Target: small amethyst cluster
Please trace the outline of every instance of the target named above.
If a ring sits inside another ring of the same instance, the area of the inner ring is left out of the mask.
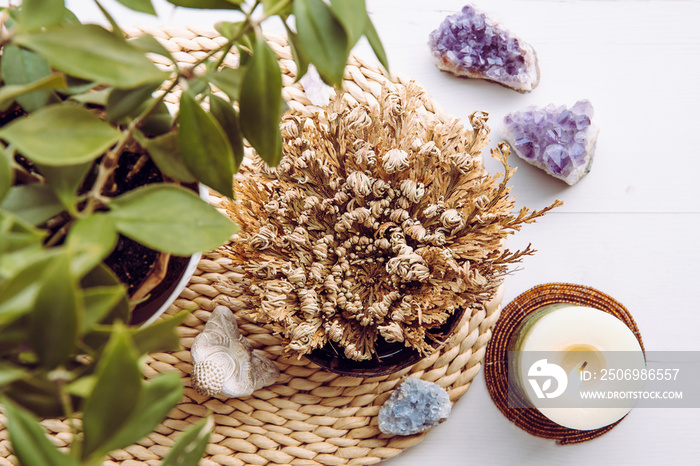
[[[596,140],[599,130],[592,122],[594,112],[592,104],[587,100],[580,100],[572,107],[549,105],[543,108],[531,106],[507,115],[504,120],[505,125],[504,136],[517,155],[529,163],[542,169],[553,176],[573,185],[583,176],[590,171]]]
[[[539,73],[536,56],[533,48],[471,5],[467,5],[459,12],[449,16],[430,34],[429,45],[439,68],[460,76],[490,80],[511,88],[519,92],[528,92],[535,88],[539,82]]]

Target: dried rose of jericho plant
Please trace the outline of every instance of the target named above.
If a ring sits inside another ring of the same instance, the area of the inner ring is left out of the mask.
[[[426,109],[427,97],[415,83],[385,91],[377,107],[355,106],[336,98],[323,113],[311,117],[287,116],[283,119],[284,158],[274,170],[259,162],[243,167],[237,187],[237,200],[224,204],[231,218],[242,226],[237,239],[222,249],[243,277],[226,285],[228,292],[253,320],[270,323],[287,341],[286,348],[304,355],[333,341],[343,348],[346,357],[358,361],[371,358],[379,336],[388,342],[401,342],[425,355],[434,351],[426,331],[440,327],[457,308],[477,310],[493,297],[510,264],[535,251],[529,248],[511,253],[501,247],[506,236],[555,207],[559,201],[540,211],[529,212],[526,207],[513,216],[514,199],[509,198],[506,184],[514,172],[507,164],[508,151],[505,144],[491,154],[504,164],[505,173],[490,177],[484,168],[481,150],[488,144],[485,112],[470,116],[471,131],[455,120],[446,121]]]

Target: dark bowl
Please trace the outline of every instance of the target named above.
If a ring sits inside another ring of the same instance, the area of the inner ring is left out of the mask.
[[[150,319],[156,314],[162,312],[161,308],[171,297],[176,291],[180,282],[184,276],[191,257],[170,256],[165,278],[149,294],[149,298],[135,306],[131,313],[129,325],[141,325]]]
[[[363,377],[371,377],[387,375],[401,370],[418,362],[425,357],[420,355],[417,351],[398,342],[388,343],[380,336],[375,343],[375,352],[372,359],[363,361],[355,361],[344,356],[344,350],[334,342],[330,342],[323,347],[315,350],[304,356],[309,360],[324,369],[344,376]],[[465,309],[457,309],[442,326],[432,329],[426,332],[435,337],[435,341],[429,339],[431,346],[437,350],[446,343],[456,330],[465,312]]]

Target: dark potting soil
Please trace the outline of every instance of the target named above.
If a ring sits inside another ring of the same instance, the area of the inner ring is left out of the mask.
[[[116,247],[110,255],[104,262],[127,287],[130,295],[138,288],[155,265],[160,253],[120,234]],[[149,157],[141,153],[125,151],[120,158],[119,163],[114,173],[115,186],[110,194],[113,197],[145,185],[163,181],[163,176]]]
[[[141,186],[156,183],[163,182],[163,176],[155,164],[147,154],[125,151],[121,156],[117,167],[114,173],[115,186],[111,195],[116,196],[135,189]]]
[[[127,287],[128,294],[131,295],[146,278],[153,267],[160,253],[132,240],[127,237],[120,235],[116,246],[110,255],[103,261]]]
[[[14,103],[7,110],[0,112],[0,127],[4,126],[15,119],[26,115],[27,114],[18,104]]]

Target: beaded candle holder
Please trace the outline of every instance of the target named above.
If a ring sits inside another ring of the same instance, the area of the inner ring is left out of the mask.
[[[485,360],[485,375],[487,387],[492,399],[500,411],[514,424],[532,435],[555,440],[561,445],[584,442],[600,436],[614,428],[620,421],[595,430],[575,430],[556,424],[533,407],[527,408],[514,408],[509,401],[509,376],[507,354],[515,333],[520,329],[523,319],[544,306],[560,303],[567,303],[599,309],[620,319],[634,334],[643,350],[642,339],[636,324],[627,309],[621,304],[609,296],[593,288],[580,285],[561,283],[551,283],[536,286],[518,296],[504,308],[486,351]],[[531,405],[524,399],[518,399],[516,405],[523,406]]]

